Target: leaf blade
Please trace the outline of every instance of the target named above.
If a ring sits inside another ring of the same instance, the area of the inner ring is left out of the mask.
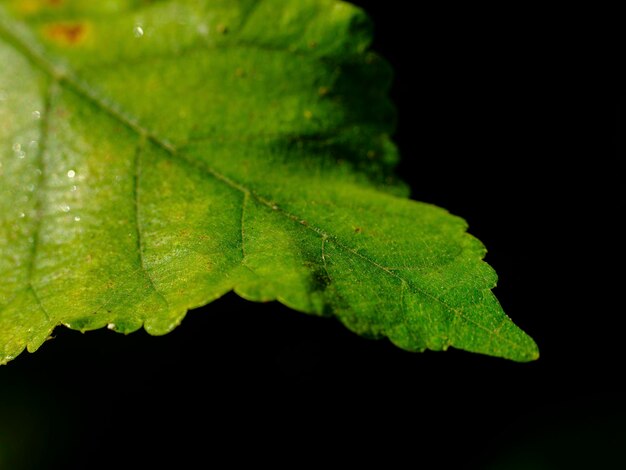
[[[318,314],[333,313],[353,331],[371,336],[388,336],[396,344],[408,350],[459,348],[521,360],[537,358],[536,344],[505,316],[490,290],[496,283],[495,273],[481,260],[486,250],[466,232],[465,222],[438,208],[400,198],[406,189],[388,179],[398,156],[388,136],[392,114],[385,91],[377,90],[376,80],[385,75],[385,65],[363,51],[368,42],[350,30],[364,22],[361,11],[334,1],[286,2],[239,2],[239,9],[224,7],[241,31],[229,47],[221,36],[213,42],[185,46],[191,59],[175,54],[170,41],[153,42],[150,49],[136,44],[129,35],[137,25],[137,12],[117,18],[130,46],[114,48],[120,56],[93,53],[101,42],[97,19],[78,20],[87,29],[84,52],[54,43],[44,47],[47,25],[32,34],[0,11],[0,37],[31,64],[34,75],[44,75],[51,84],[44,120],[53,132],[41,155],[46,173],[44,207],[32,218],[43,225],[41,251],[23,295],[34,295],[48,317],[33,339],[19,331],[2,338],[4,363],[27,345],[33,351],[59,322],[84,331],[105,326],[128,333],[144,325],[151,334],[164,334],[179,324],[188,309],[205,304],[231,290],[250,300],[278,300],[298,310]],[[154,29],[166,38],[179,31],[172,20],[159,22],[164,10],[190,12],[187,2],[162,2],[141,13],[143,35]],[[273,37],[261,39],[264,8],[277,8],[286,25]],[[286,48],[284,43],[304,22],[319,40]],[[341,20],[320,33],[315,21],[336,9]],[[3,324],[14,323],[19,304],[11,301],[0,312]],[[17,320],[27,329],[33,327],[28,319]],[[105,61],[106,69],[97,66],[95,56]],[[366,95],[370,109],[357,103]],[[338,27],[344,43],[336,44]],[[289,80],[280,77],[287,69]]]

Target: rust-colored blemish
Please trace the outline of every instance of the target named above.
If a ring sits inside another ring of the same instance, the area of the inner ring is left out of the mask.
[[[63,46],[75,46],[84,42],[89,32],[88,23],[58,23],[47,25],[44,29],[44,35],[49,39]]]

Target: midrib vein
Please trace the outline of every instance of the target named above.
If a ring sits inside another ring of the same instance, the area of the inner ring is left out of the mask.
[[[276,203],[265,198],[249,188],[216,170],[207,164],[200,164],[184,157],[172,143],[160,137],[141,125],[140,121],[134,117],[129,115],[101,96],[87,83],[76,76],[66,68],[57,66],[44,56],[42,46],[36,43],[32,44],[22,38],[4,23],[0,16],[0,35],[19,52],[25,56],[31,63],[58,82],[65,85],[93,105],[133,131],[140,137],[149,141],[166,152],[173,159],[211,176],[215,179],[240,192],[252,196],[261,204],[312,231],[349,253],[359,258],[400,281],[410,286],[422,295],[440,304],[460,318],[517,349],[527,351],[523,346],[505,337],[499,335],[497,330],[492,330],[465,315],[462,310],[456,308],[417,285],[413,281],[406,279],[367,256],[344,244],[336,237],[329,234],[322,229],[308,224],[301,224],[301,218],[279,207]]]

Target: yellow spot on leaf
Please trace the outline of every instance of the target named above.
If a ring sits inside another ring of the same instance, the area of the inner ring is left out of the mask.
[[[84,42],[90,32],[90,28],[88,24],[84,22],[80,22],[78,23],[58,23],[50,24],[44,27],[44,33],[45,37],[62,46],[76,46]]]
[[[19,0],[13,2],[17,11],[25,15],[32,15],[38,13],[44,9],[60,7],[64,2],[64,0]]]

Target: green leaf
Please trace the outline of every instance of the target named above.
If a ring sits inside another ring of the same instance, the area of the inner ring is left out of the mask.
[[[156,336],[175,329],[189,309],[207,304],[231,290],[251,301],[277,300],[294,309],[318,315],[333,314],[351,330],[369,337],[388,337],[396,346],[413,351],[459,348],[525,362],[539,357],[535,343],[510,321],[491,292],[497,276],[482,260],[486,249],[466,232],[466,222],[439,208],[407,199],[408,189],[392,175],[398,152],[390,139],[395,113],[388,99],[390,67],[369,50],[370,22],[359,8],[334,0],[86,1],[0,0],[0,363],[6,363],[25,349],[36,351],[59,325],[83,331],[106,327],[126,334],[142,327]]]

